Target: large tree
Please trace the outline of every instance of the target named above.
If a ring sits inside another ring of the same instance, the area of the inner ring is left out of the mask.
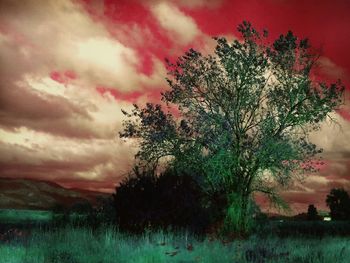
[[[162,100],[172,110],[165,112],[160,104],[147,103],[143,109],[135,105],[131,113],[123,112],[129,118],[124,123],[124,129],[119,135],[123,138],[140,138],[140,149],[137,155],[138,160],[156,167],[162,158],[168,156],[168,164],[178,169],[191,170],[192,174],[201,175],[197,179],[202,182],[203,188],[208,194],[221,193],[225,198],[226,223],[231,224],[239,231],[246,232],[249,222],[248,215],[250,200],[254,192],[264,193],[275,202],[280,200],[276,190],[278,186],[287,186],[293,177],[315,169],[312,161],[316,160],[316,154],[322,151],[307,139],[310,132],[319,129],[320,125],[341,103],[344,88],[339,80],[334,83],[318,82],[311,76],[319,54],[311,48],[307,39],[299,39],[290,31],[271,42],[265,29],[261,34],[245,21],[237,27],[242,37],[230,43],[224,37],[214,38],[217,42],[214,54],[204,55],[197,51],[190,49],[174,63],[167,60],[170,90],[162,94]]]

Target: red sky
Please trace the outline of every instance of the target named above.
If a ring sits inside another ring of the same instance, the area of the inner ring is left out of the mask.
[[[231,40],[237,36],[236,26],[244,20],[249,20],[259,31],[266,27],[273,38],[291,29],[298,37],[308,37],[313,47],[322,49],[322,55],[319,60],[320,74],[327,79],[342,79],[347,88],[345,105],[333,117],[341,124],[342,128],[324,122],[320,131],[311,135],[314,142],[324,149],[323,157],[326,163],[318,173],[307,176],[304,183],[283,194],[297,212],[306,211],[308,203],[313,203],[321,209],[326,209],[324,202],[326,195],[332,187],[343,187],[350,191],[350,51],[350,1],[344,0],[263,0],[247,0],[243,1],[227,0],[74,0],[70,1],[42,0],[1,0],[0,8],[0,176],[33,178],[56,181],[67,187],[78,187],[110,192],[131,167],[137,144],[123,142],[116,137],[123,119],[121,109],[130,110],[133,103],[143,104],[148,101],[159,102],[160,91],[166,90],[164,58],[174,59],[191,47],[205,53],[211,52],[215,44],[211,36],[224,36]]]

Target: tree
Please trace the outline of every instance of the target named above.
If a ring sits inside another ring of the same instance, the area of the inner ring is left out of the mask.
[[[326,201],[327,205],[330,209],[330,213],[332,220],[349,220],[350,218],[350,198],[348,194],[344,189],[340,188],[336,189],[332,189],[328,195],[327,196]]]
[[[275,203],[284,205],[277,191],[279,186],[286,187],[291,180],[306,171],[315,171],[313,161],[321,150],[307,139],[310,131],[319,129],[321,123],[335,109],[341,104],[344,87],[340,81],[333,83],[318,82],[312,78],[312,70],[317,62],[318,54],[311,48],[307,39],[299,39],[290,31],[270,43],[266,29],[262,34],[257,31],[246,21],[238,26],[242,41],[234,40],[231,44],[224,37],[214,38],[217,42],[214,54],[204,55],[192,49],[187,52],[174,63],[167,60],[169,78],[167,78],[170,89],[162,94],[162,100],[168,107],[167,113],[160,104],[147,103],[145,109],[135,105],[131,113],[122,111],[128,117],[119,136],[125,138],[136,138],[140,140],[140,149],[136,156],[138,162],[155,167],[164,160],[175,169],[180,170],[193,171],[208,196],[221,195],[226,201],[222,202],[227,223],[233,222],[237,231],[246,232],[249,226],[248,213],[253,192],[263,192]],[[179,118],[171,113],[175,108],[178,112]]]
[[[318,220],[319,218],[318,212],[316,208],[313,204],[310,204],[308,207],[307,215],[307,219],[310,220]]]

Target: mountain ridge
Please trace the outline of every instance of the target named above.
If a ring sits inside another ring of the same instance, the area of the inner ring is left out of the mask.
[[[87,201],[94,205],[98,196],[106,197],[111,195],[105,193],[86,190],[74,189],[69,189],[62,186],[57,183],[51,181],[27,179],[25,178],[10,178],[0,177],[0,209],[32,209],[47,210],[57,205],[60,205],[64,207],[68,207],[77,202]]]

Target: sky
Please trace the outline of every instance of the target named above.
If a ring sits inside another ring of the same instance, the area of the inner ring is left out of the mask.
[[[215,45],[214,36],[224,36],[230,40],[238,38],[236,26],[244,20],[250,21],[257,30],[267,28],[272,39],[291,29],[299,38],[308,37],[312,46],[322,51],[318,64],[321,77],[330,80],[341,79],[346,88],[344,105],[331,115],[342,128],[329,122],[322,123],[321,130],[310,135],[312,141],[325,150],[322,154],[325,163],[317,173],[306,175],[303,184],[297,183],[289,190],[282,194],[291,205],[295,212],[306,212],[308,204],[315,204],[320,210],[327,210],[324,199],[331,188],[342,187],[350,191],[350,18],[350,0],[239,0],[45,0],[0,0],[0,177],[40,179],[57,182],[63,186],[107,192],[113,192],[115,187],[131,168],[137,148],[135,142],[125,142],[118,138],[124,117],[120,109],[131,111],[133,102],[141,106],[148,102],[160,102],[160,92],[169,89],[165,80],[166,74],[164,59],[174,60],[191,47],[206,54],[212,52]]]

